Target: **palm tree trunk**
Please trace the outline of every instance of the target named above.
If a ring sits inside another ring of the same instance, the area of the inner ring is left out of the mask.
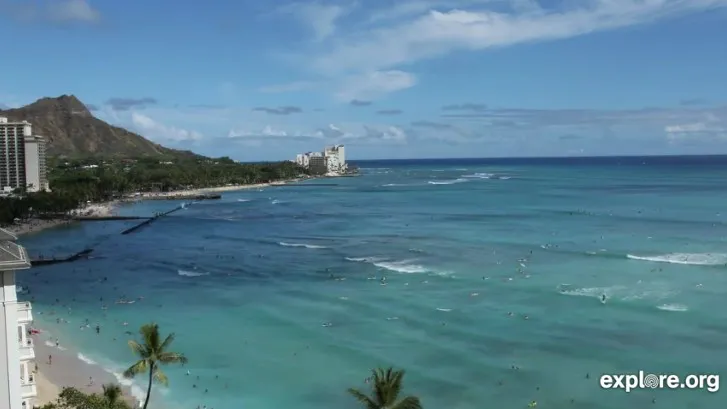
[[[152,386],[154,367],[154,363],[151,363],[149,370],[149,378],[147,392],[144,403],[143,408],[143,409],[147,409],[147,407],[150,397]]]

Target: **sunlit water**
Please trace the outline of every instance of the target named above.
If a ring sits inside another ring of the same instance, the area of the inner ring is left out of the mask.
[[[125,341],[142,324],[154,319],[164,331],[178,334],[173,349],[186,353],[191,362],[185,367],[169,367],[170,388],[155,388],[156,398],[169,407],[280,409],[356,408],[358,404],[345,393],[347,387],[362,387],[371,367],[393,365],[407,370],[406,391],[420,396],[427,408],[471,409],[487,407],[520,408],[535,400],[541,408],[718,408],[724,400],[707,391],[601,390],[598,379],[602,373],[721,373],[727,363],[723,349],[727,333],[725,219],[727,161],[720,159],[610,159],[597,161],[503,161],[384,162],[363,164],[363,177],[316,181],[336,186],[281,187],[224,194],[223,200],[197,203],[131,235],[118,235],[130,222],[87,223],[24,238],[31,254],[66,254],[93,245],[94,259],[35,269],[21,275],[20,282],[30,288],[39,325],[92,362],[116,373],[133,361]],[[146,214],[174,207],[178,202],[149,202],[123,208],[123,214]],[[101,334],[79,328],[86,318],[101,325]],[[123,296],[145,298],[132,304],[115,304]],[[73,310],[53,305],[57,298]],[[58,316],[71,322],[56,324]]]

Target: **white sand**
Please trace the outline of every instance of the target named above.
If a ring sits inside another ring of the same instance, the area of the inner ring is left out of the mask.
[[[207,193],[222,192],[234,191],[248,189],[262,188],[272,186],[268,183],[261,184],[233,185],[199,189],[179,190],[168,192],[159,192],[145,193],[138,197],[140,199],[154,197],[170,197],[181,196],[202,195]]]
[[[38,372],[35,378],[37,383],[38,395],[35,404],[39,406],[46,403],[55,401],[63,387],[73,387],[85,393],[102,393],[102,385],[109,383],[118,384],[117,379],[112,375],[99,366],[87,364],[79,359],[73,352],[63,351],[45,344],[45,337],[41,335],[33,335],[36,358],[35,361],[38,367]],[[126,399],[135,406],[135,402],[128,387],[122,387]],[[48,360],[48,356],[52,354],[52,364]],[[92,377],[94,384],[90,383]]]

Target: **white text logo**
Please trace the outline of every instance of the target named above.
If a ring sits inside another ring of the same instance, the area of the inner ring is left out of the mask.
[[[708,375],[704,374],[696,375],[687,375],[683,380],[679,375],[669,374],[646,374],[642,370],[636,374],[605,374],[600,377],[600,386],[605,389],[622,389],[628,392],[634,389],[643,389],[647,388],[656,389],[705,389],[709,392],[713,393],[719,391],[719,375]]]

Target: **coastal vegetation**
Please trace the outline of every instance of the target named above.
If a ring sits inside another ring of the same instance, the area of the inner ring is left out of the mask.
[[[422,409],[421,403],[418,397],[412,396],[406,396],[400,399],[403,387],[403,380],[405,372],[402,370],[394,370],[392,367],[385,369],[380,368],[372,370],[372,375],[369,379],[371,387],[371,394],[367,395],[357,389],[351,388],[347,390],[355,399],[363,405],[364,409]]]
[[[133,159],[101,159],[95,158],[71,160],[53,159],[49,161],[49,179],[51,192],[26,193],[19,191],[12,195],[0,198],[0,226],[31,218],[58,218],[88,202],[101,202],[115,199],[139,192],[163,192],[186,189],[197,189],[221,186],[266,183],[294,178],[307,174],[307,170],[292,162],[262,163],[239,163],[225,157],[215,159],[194,157],[170,159],[157,157]]]
[[[152,385],[154,381],[164,385],[168,385],[168,380],[161,368],[162,365],[174,364],[187,364],[187,358],[182,354],[168,350],[175,339],[174,333],[168,334],[164,340],[159,332],[159,326],[153,322],[142,326],[139,331],[141,337],[140,342],[131,339],[128,343],[132,351],[139,359],[122,374],[127,378],[133,378],[139,375],[148,373],[148,383],[146,396],[142,408],[146,409],[151,395]]]
[[[69,387],[63,388],[55,402],[44,405],[40,409],[132,409],[130,404],[124,401],[121,389],[118,385],[112,384],[103,385],[103,394],[97,394],[95,393],[89,394],[82,392],[75,388]]]

